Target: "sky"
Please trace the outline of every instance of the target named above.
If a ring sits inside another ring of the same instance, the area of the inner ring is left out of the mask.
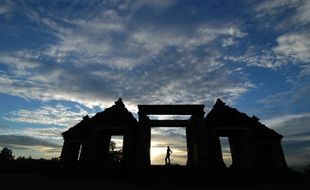
[[[46,0],[42,1],[12,0],[0,0],[0,147],[10,147],[16,156],[31,156],[35,158],[50,158],[59,156],[63,142],[61,133],[80,121],[87,114],[91,116],[113,105],[120,96],[128,109],[136,116],[138,104],[205,104],[205,115],[210,111],[217,98],[220,98],[229,105],[250,116],[255,115],[260,121],[284,136],[282,144],[288,165],[307,165],[310,161],[310,31],[310,0],[190,0],[103,0],[99,1],[75,0]],[[184,162],[184,134],[181,129],[159,128],[152,131],[152,155],[164,151],[168,140],[173,141],[172,151],[180,152],[179,156],[174,154],[176,163]]]

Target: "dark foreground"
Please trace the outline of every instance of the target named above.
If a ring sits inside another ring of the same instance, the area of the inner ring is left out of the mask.
[[[211,171],[207,172],[202,169],[192,169],[180,166],[154,166],[141,170],[134,170],[114,169],[98,169],[94,171],[77,169],[75,170],[63,170],[58,167],[57,163],[48,164],[39,162],[35,162],[32,164],[3,165],[0,169],[0,190],[12,189],[16,189],[20,190],[25,189],[55,190],[60,189],[77,190],[75,189],[92,190],[102,189],[115,190],[120,189],[124,190],[131,189],[148,189],[152,190],[177,189],[211,189],[227,189],[232,190],[236,189],[240,190],[245,189],[260,189],[291,190],[310,189],[310,175],[296,172],[292,170],[288,170],[280,175],[272,175],[269,173],[260,173],[248,171],[239,171],[228,169],[221,171],[223,172]]]
[[[121,180],[115,179],[100,179],[62,178],[40,175],[12,175],[14,174],[6,175],[1,174],[0,177],[0,185],[1,189],[40,189],[45,190],[70,189],[79,189],[90,190],[95,188],[98,189],[144,189],[156,190],[171,189],[211,189],[209,190],[218,189],[228,189],[232,190],[236,189],[240,190],[245,189],[261,189],[268,190],[266,189],[281,190],[291,190],[309,189],[310,186],[308,181],[295,181],[290,183],[276,184],[250,184],[242,181],[236,182],[182,182],[184,181],[176,182],[177,181],[171,182],[168,180],[141,180],[137,179],[132,181]]]
[[[277,177],[266,174],[261,174],[246,172],[227,171],[216,174],[215,172],[207,173],[203,170],[194,170],[183,167],[152,167],[145,170],[138,171],[133,173],[122,170],[100,170],[95,173],[91,172],[89,173],[81,172],[80,170],[67,172],[59,171],[52,173],[31,173],[9,173],[2,173],[0,176],[0,189],[38,189],[42,190],[73,189],[73,190],[80,189],[86,190],[99,189],[109,189],[113,190],[122,189],[147,189],[151,190],[178,189],[189,189],[193,190],[198,189],[227,189],[232,190],[253,189],[291,190],[310,189],[310,180],[309,176],[300,175],[292,171],[281,177]]]

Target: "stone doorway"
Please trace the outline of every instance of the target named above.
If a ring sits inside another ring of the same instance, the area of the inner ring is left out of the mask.
[[[207,155],[205,155],[205,151],[201,151],[206,149],[206,142],[202,135],[205,135],[204,126],[204,105],[139,105],[139,116],[140,142],[141,146],[139,148],[139,161],[140,165],[145,166],[151,166],[151,129],[158,127],[181,127],[185,128],[187,149],[187,166],[196,166],[203,165],[207,160]],[[171,119],[150,119],[148,115],[188,115],[191,117],[187,120]]]
[[[151,156],[151,165],[165,165],[165,161],[167,146],[171,146],[170,147],[172,151],[171,160],[171,165],[178,166],[182,166],[186,165],[187,161],[187,151],[186,132],[186,128],[184,127],[160,127],[156,128],[151,128],[151,148],[150,152]]]

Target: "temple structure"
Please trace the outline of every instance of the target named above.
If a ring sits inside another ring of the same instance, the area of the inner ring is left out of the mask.
[[[61,161],[65,167],[73,167],[80,165],[90,168],[102,168],[111,167],[111,163],[109,152],[111,136],[115,135],[119,135],[123,136],[123,143],[122,156],[119,167],[131,169],[138,168],[145,168],[150,166],[150,154],[151,128],[156,127],[186,127],[187,161],[186,167],[195,168],[200,168],[213,170],[220,170],[226,167],[223,158],[219,137],[228,137],[231,151],[232,161],[231,168],[246,170],[283,171],[287,166],[281,145],[282,136],[259,122],[259,119],[254,116],[250,117],[226,105],[219,98],[211,111],[204,118],[204,105],[138,105],[139,113],[138,111],[139,121],[126,108],[120,98],[112,107],[108,108],[92,117],[85,116],[79,123],[62,133],[64,141],[61,157]],[[151,120],[148,115],[190,115],[189,120]]]

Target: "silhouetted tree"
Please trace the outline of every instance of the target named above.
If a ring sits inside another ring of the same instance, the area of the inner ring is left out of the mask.
[[[110,144],[110,152],[114,152],[114,150],[116,147],[116,143],[113,141],[111,141]]]
[[[55,157],[50,159],[52,160],[51,161],[55,162],[59,162],[60,158],[59,157]]]
[[[116,142],[112,141],[110,143],[109,158],[110,161],[109,161],[112,166],[116,166],[120,163],[122,156],[122,150],[115,150],[116,146]]]
[[[14,157],[12,153],[12,150],[6,147],[4,147],[1,152],[0,155],[0,161],[7,161],[14,160]]]

